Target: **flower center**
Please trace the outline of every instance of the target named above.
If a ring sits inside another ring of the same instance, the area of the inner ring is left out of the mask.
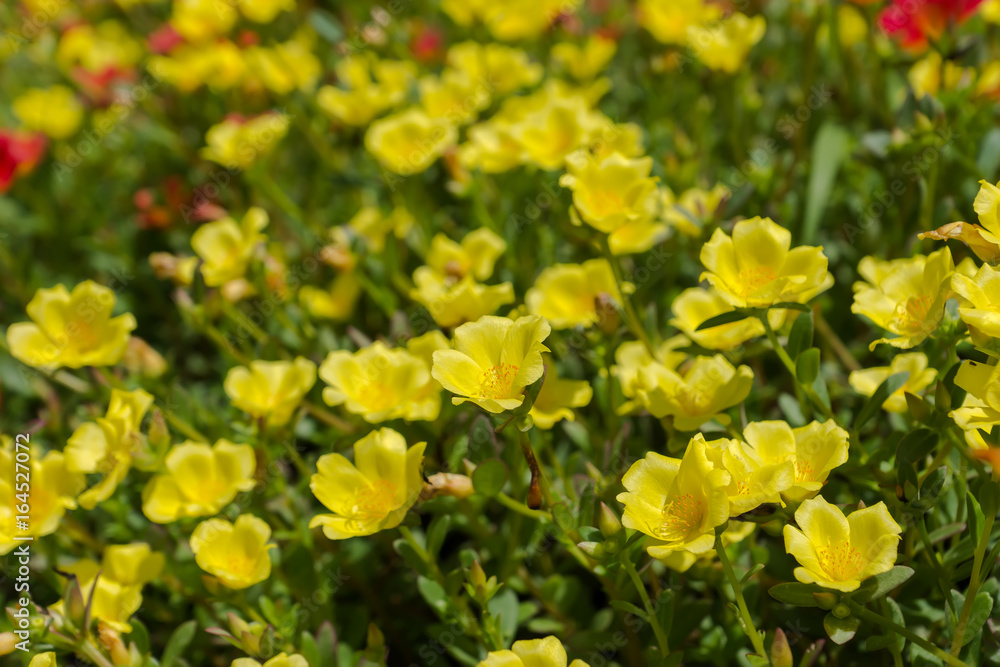
[[[226,563],[226,572],[232,575],[239,576],[247,576],[252,573],[256,562],[240,550],[237,550],[229,554]]]
[[[908,298],[902,306],[902,311],[898,317],[899,323],[903,330],[910,331],[917,331],[928,327],[928,315],[933,304],[933,297],[927,294]]]
[[[483,373],[479,392],[480,398],[497,399],[509,398],[511,391],[513,381],[517,374],[518,370],[518,366],[511,364],[502,364],[504,363],[492,367]]]
[[[357,392],[358,402],[365,406],[369,410],[377,412],[386,410],[393,406],[396,402],[396,394],[386,385],[377,381],[373,381],[364,384],[359,387]]]
[[[777,275],[774,270],[767,266],[759,265],[744,270],[740,272],[739,279],[741,283],[740,288],[743,296],[749,296],[754,295],[760,292],[766,287],[777,279]]]
[[[820,563],[824,571],[835,581],[845,581],[853,578],[860,572],[864,565],[864,561],[860,552],[852,547],[849,541],[844,541],[836,545],[829,545],[825,548],[817,549]]]
[[[683,494],[675,497],[666,504],[662,512],[662,522],[656,530],[656,537],[668,541],[679,541],[686,537],[701,520],[703,515],[702,503],[694,498],[692,494]]]
[[[358,495],[357,502],[353,509],[354,518],[364,521],[382,518],[395,508],[394,500],[396,492],[396,484],[387,480],[377,480]]]
[[[619,194],[610,190],[597,190],[591,193],[591,206],[595,214],[599,216],[605,216],[620,211],[623,207],[623,200]]]
[[[809,481],[813,481],[815,472],[813,467],[809,462],[800,460],[795,463],[795,480],[798,482]]]

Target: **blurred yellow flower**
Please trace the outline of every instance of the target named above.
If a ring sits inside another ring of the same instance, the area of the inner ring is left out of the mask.
[[[367,206],[360,209],[346,225],[365,240],[374,252],[380,252],[384,250],[386,238],[391,233],[398,239],[404,238],[414,226],[416,221],[411,213],[404,206],[398,206],[385,216],[378,207]]]
[[[21,468],[16,469],[14,441],[1,435],[2,445],[0,452],[0,496],[6,500],[0,506],[0,555],[4,555],[23,543],[15,538],[27,536],[40,537],[55,533],[67,509],[77,509],[77,495],[85,488],[85,475],[69,470],[62,452],[50,451],[44,454],[35,447],[31,447],[31,454],[28,470],[24,469],[25,464],[21,461]],[[15,523],[16,517],[27,514],[28,518],[28,530],[20,530]],[[30,488],[26,498],[24,494],[23,475],[15,480],[15,472],[28,474]],[[23,504],[28,504],[28,512],[15,511]],[[23,437],[17,441],[23,443]]]
[[[828,261],[821,247],[801,246],[791,249],[791,233],[768,218],[755,218],[738,222],[733,229],[731,237],[717,228],[709,241],[702,246],[700,260],[707,270],[700,276],[717,289],[720,295],[734,307],[743,308],[768,307],[780,302],[805,303],[833,285],[833,276],[827,271]]]
[[[250,362],[249,368],[240,366],[230,369],[223,385],[234,406],[248,413],[255,419],[267,418],[268,426],[279,426],[288,422],[294,412],[316,381],[316,365],[311,361],[302,357],[297,357],[292,361],[267,361],[257,360]]]
[[[102,473],[102,479],[79,497],[79,503],[85,509],[91,509],[111,496],[134,463],[147,470],[157,462],[146,455],[146,437],[141,431],[141,422],[153,402],[153,396],[142,389],[127,392],[113,388],[106,416],[79,426],[70,437],[64,450],[67,468],[76,473],[85,474]]]
[[[551,331],[549,324],[542,318],[535,316],[522,317],[515,320],[499,317],[485,316],[476,321],[461,325],[454,332],[454,349],[434,351],[432,375],[445,389],[457,395],[451,399],[456,406],[469,400],[491,413],[499,413],[519,407],[524,401],[524,389],[539,379],[543,372],[542,352],[549,351],[542,343]]]
[[[390,348],[380,341],[353,353],[343,350],[331,351],[319,369],[320,378],[328,385],[323,391],[323,399],[329,406],[344,405],[349,412],[360,415],[371,424],[392,419],[421,420],[433,421],[439,415],[441,403],[439,390],[428,391],[428,385],[433,382],[427,364],[420,358],[401,348]]]
[[[230,667],[310,667],[309,663],[304,656],[297,654],[288,655],[283,652],[269,659],[262,665],[258,661],[251,658],[241,658],[233,660]]]
[[[615,352],[615,364],[610,371],[618,380],[624,396],[629,400],[619,408],[622,414],[643,407],[644,388],[640,381],[639,374],[642,369],[654,365],[660,365],[672,370],[676,369],[688,356],[676,349],[687,345],[691,342],[685,336],[675,336],[661,344],[656,351],[656,357],[652,356],[641,341],[628,341],[621,344]]]
[[[142,606],[142,586],[158,577],[163,568],[165,559],[163,554],[152,551],[147,543],[134,543],[126,545],[113,545],[105,547],[101,565],[89,559],[82,559],[70,565],[60,567],[60,571],[76,576],[84,600],[90,600],[90,617],[101,621],[119,632],[130,632],[129,618]],[[62,600],[53,606],[58,613],[64,614],[66,601]]]
[[[666,2],[659,0],[640,0],[638,4],[639,23],[659,41],[666,44],[684,44],[687,39],[689,27],[701,25],[720,18],[723,12],[718,5],[702,0],[673,0]]]
[[[750,317],[734,322],[697,331],[698,327],[711,318],[734,310],[733,306],[721,296],[715,288],[694,287],[685,290],[672,301],[671,307],[675,316],[670,323],[699,345],[708,349],[729,350],[751,339],[764,335],[764,327],[758,319]],[[784,312],[776,309],[769,312],[768,316],[772,327],[779,326],[784,317]]]
[[[928,367],[928,360],[924,353],[902,353],[894,356],[889,366],[874,367],[851,372],[848,381],[852,388],[860,394],[871,397],[878,388],[889,376],[906,371],[909,375],[904,385],[891,394],[882,406],[886,411],[897,413],[904,413],[908,411],[905,393],[918,395],[934,381],[937,375],[937,370]]]
[[[929,51],[927,56],[915,63],[908,72],[908,80],[916,98],[920,98],[926,95],[936,96],[941,90],[953,90],[971,85],[976,71],[971,68],[965,68],[949,59],[942,64],[941,55],[936,51]]]
[[[353,313],[356,304],[361,292],[361,285],[353,271],[346,271],[338,275],[328,289],[324,289],[309,285],[303,286],[299,292],[299,299],[312,316],[316,318],[339,320],[348,319]]]
[[[956,271],[951,278],[951,289],[959,298],[959,316],[968,327],[975,342],[985,345],[991,338],[1000,338],[1000,271],[988,264],[983,264],[972,278]]]
[[[883,502],[858,510],[845,517],[840,509],[819,496],[803,502],[795,512],[795,520],[799,528],[788,525],[784,527],[785,550],[801,564],[793,571],[797,580],[804,583],[815,583],[823,587],[846,592],[857,590],[863,580],[891,570],[895,563],[901,528],[892,518]]]
[[[325,535],[332,540],[367,535],[398,526],[411,506],[416,502],[423,487],[421,473],[425,443],[421,442],[408,448],[403,436],[388,427],[369,433],[354,445],[355,460],[353,464],[341,454],[334,453],[321,456],[317,462],[318,472],[311,477],[310,487],[314,495],[333,514],[319,514],[311,519],[310,528],[321,526]]]
[[[150,57],[147,69],[157,77],[175,86],[182,92],[190,92],[205,84],[215,90],[228,90],[234,88],[244,80],[247,66],[243,51],[234,43],[227,40],[221,39],[215,42],[204,44],[182,44],[170,51],[168,55]]]
[[[191,535],[190,544],[198,565],[203,570],[219,579],[224,586],[233,589],[243,589],[265,580],[270,576],[272,562],[267,552],[277,545],[269,543],[271,530],[267,523],[255,516],[244,514],[236,519],[235,524],[223,519],[209,519],[199,524]]]
[[[175,0],[172,4],[172,12],[170,20],[170,25],[189,42],[204,42],[228,33],[238,19],[238,15],[235,8],[238,4],[220,3],[215,0]]]
[[[729,188],[722,184],[718,184],[710,190],[692,188],[685,191],[677,198],[671,189],[663,186],[660,190],[661,205],[664,220],[670,227],[691,238],[699,238],[706,222],[714,219],[720,207],[731,195]]]
[[[550,636],[541,639],[521,640],[514,642],[510,650],[490,651],[486,659],[478,663],[477,667],[567,667],[568,656],[560,640],[554,636]],[[577,659],[570,663],[568,667],[590,667],[587,663]]]
[[[61,36],[54,57],[56,64],[68,72],[77,67],[98,75],[103,74],[110,69],[125,69],[135,66],[143,56],[143,46],[133,38],[123,24],[115,20],[107,20],[95,25],[82,23],[69,27]]]
[[[599,75],[607,66],[614,56],[617,50],[617,42],[613,39],[597,34],[592,34],[582,46],[569,42],[562,42],[552,46],[551,55],[552,60],[578,80],[583,81],[588,81]]]
[[[464,125],[475,120],[479,112],[488,107],[492,100],[492,93],[489,86],[489,82],[475,81],[464,71],[452,69],[445,69],[440,76],[430,75],[422,77],[418,83],[421,105],[426,114],[433,119],[443,120],[454,126]]]
[[[143,492],[143,512],[154,523],[169,523],[182,518],[213,515],[234,499],[238,492],[251,490],[255,485],[256,460],[253,448],[247,444],[237,445],[221,438],[214,446],[186,441],[171,448],[165,459],[166,472],[150,479]]]
[[[14,99],[12,103],[12,111],[26,129],[41,132],[56,140],[65,139],[73,135],[80,127],[83,117],[83,107],[76,98],[74,91],[67,86],[57,85],[46,88],[32,88]]]
[[[322,86],[317,93],[317,103],[328,116],[348,125],[361,126],[369,124],[374,117],[404,100],[408,89],[417,76],[417,65],[410,61],[380,60],[372,54],[367,52],[348,56],[338,61],[334,68],[338,79],[345,88]]]
[[[550,429],[559,421],[564,420],[575,421],[575,415],[573,408],[583,407],[589,404],[593,395],[593,391],[588,381],[566,380],[560,378],[555,364],[550,359],[545,361],[547,368],[542,386],[529,413],[535,426],[542,429]]]
[[[766,23],[764,17],[759,15],[751,18],[739,12],[733,12],[722,20],[708,25],[690,25],[687,30],[687,44],[699,60],[709,68],[727,73],[734,73],[746,65],[749,51],[761,40],[766,30]]]
[[[589,102],[581,95],[553,88],[547,91],[543,106],[531,110],[512,129],[512,136],[524,147],[523,159],[547,170],[562,168],[572,153],[590,142],[598,126],[600,115],[591,110]]]
[[[54,287],[38,289],[25,309],[32,322],[15,323],[8,327],[6,337],[11,356],[31,367],[52,369],[62,366],[71,368],[107,366],[117,364],[125,354],[131,332],[137,325],[135,318],[130,312],[116,317],[111,316],[116,300],[114,290],[89,280],[76,284],[71,293],[61,284]]]
[[[468,26],[475,22],[483,23],[494,38],[505,41],[538,38],[561,13],[573,11],[583,0],[508,0],[502,3],[491,2],[487,0],[442,0],[441,9],[459,25]]]
[[[531,62],[527,53],[523,50],[496,43],[481,44],[473,41],[465,41],[449,47],[446,57],[447,65],[466,74],[472,82],[487,86],[490,96],[494,98],[534,84],[541,80],[544,71],[541,65]]]
[[[56,653],[50,651],[48,652],[35,654],[28,663],[28,667],[58,667],[56,657]]]
[[[244,0],[236,3],[242,14],[248,19],[257,23],[271,23],[282,11],[294,11],[296,7],[296,0]]]
[[[407,110],[374,122],[369,127],[365,136],[365,147],[379,162],[386,169],[402,176],[408,176],[424,171],[457,141],[457,131],[454,125],[444,120],[432,118],[419,108],[411,108]]]
[[[438,234],[432,239],[431,246],[425,261],[428,266],[439,274],[460,278],[470,275],[479,280],[485,280],[492,275],[496,260],[506,251],[507,243],[495,233],[484,226],[469,233],[458,244],[443,234]]]
[[[191,239],[192,248],[202,260],[201,271],[207,286],[219,286],[244,276],[249,262],[257,245],[265,241],[267,237],[261,231],[268,225],[268,214],[263,208],[251,207],[238,224],[231,216],[204,224],[195,231]]]
[[[200,154],[203,158],[217,163],[231,170],[246,169],[259,158],[270,153],[278,141],[284,137],[287,132],[290,122],[289,117],[282,113],[268,112],[249,119],[231,117],[211,127],[206,134],[206,147],[201,149]]]
[[[323,70],[321,62],[311,51],[314,40],[313,34],[307,30],[301,30],[288,41],[269,47],[254,46],[244,50],[247,75],[243,87],[252,93],[265,89],[277,95],[287,95],[297,90],[307,93],[311,93]]]
[[[990,432],[994,426],[1000,425],[1000,366],[983,364],[971,361],[963,361],[954,379],[955,385],[968,392],[962,405],[948,414],[965,433],[966,439],[972,449],[985,450],[988,446],[980,430]]]
[[[866,282],[856,282],[853,287],[855,293],[852,312],[866,316],[881,328],[896,334],[896,338],[880,338],[869,345],[872,350],[881,342],[903,349],[913,348],[935,331],[942,316],[949,293],[954,266],[949,248],[945,247],[926,256],[920,255],[911,258],[883,261],[864,256],[857,269]]]
[[[682,459],[678,460],[651,451],[631,466],[622,479],[626,491],[616,496],[625,506],[622,522],[625,527],[637,530],[654,539],[647,541],[647,551],[653,558],[663,558],[675,551],[685,551],[701,555],[714,547],[715,528],[729,520],[730,512],[727,490],[731,480],[728,472],[715,466],[708,457],[704,437],[699,433],[690,440]]]
[[[675,428],[684,431],[693,431],[711,419],[719,419],[728,424],[728,416],[719,414],[724,410],[740,403],[748,396],[753,383],[753,371],[747,366],[734,367],[722,354],[711,357],[697,357],[675,369],[659,363],[639,368],[637,387],[638,403],[657,418],[672,416]],[[628,412],[631,407],[624,405],[619,409],[622,414]]]
[[[574,206],[582,220],[598,230],[609,234],[609,242],[614,255],[648,250],[663,234],[665,226],[653,222],[658,204],[656,179],[650,176],[653,160],[648,157],[630,159],[616,153],[600,159],[595,158],[584,152],[576,152],[567,161],[568,172],[560,178],[560,184],[572,190]]]
[[[595,324],[601,325],[608,317],[622,309],[622,296],[619,292],[611,266],[606,259],[593,259],[580,264],[559,264],[544,268],[525,296],[525,303],[530,313],[545,318],[555,330],[579,326],[588,327]],[[627,295],[634,291],[634,285],[623,281],[622,288]]]

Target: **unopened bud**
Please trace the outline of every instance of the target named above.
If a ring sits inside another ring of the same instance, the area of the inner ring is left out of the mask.
[[[770,655],[771,663],[773,667],[792,667],[793,663],[793,656],[786,636],[781,628],[776,628],[775,635],[771,646]]]
[[[450,473],[437,473],[428,477],[423,490],[422,496],[428,498],[440,496],[449,496],[457,498],[466,498],[474,493],[473,484],[471,478],[465,475]]]
[[[478,588],[486,585],[486,575],[478,560],[474,560],[470,568],[469,575],[469,581],[472,586]]]
[[[12,654],[15,649],[17,641],[17,637],[11,632],[0,633],[0,656]]]
[[[603,502],[601,502],[599,513],[598,527],[605,538],[611,538],[620,532],[622,528],[621,522],[611,509]]]

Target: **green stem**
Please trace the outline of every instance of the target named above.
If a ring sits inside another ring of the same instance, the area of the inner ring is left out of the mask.
[[[523,503],[517,501],[504,493],[500,493],[495,496],[496,500],[506,507],[520,514],[536,520],[545,520],[552,521],[552,517],[551,513],[542,510],[532,509]]]
[[[619,298],[622,305],[628,326],[633,333],[644,345],[649,353],[654,359],[658,358],[656,350],[631,302],[626,296],[622,288],[623,281],[621,268],[617,258],[612,254],[607,235],[602,238],[601,246],[602,252],[609,263],[615,280]]]
[[[906,628],[878,614],[871,611],[851,600],[846,600],[846,604],[857,618],[877,624],[884,628],[900,635],[936,656],[946,663],[955,667],[969,667],[966,663],[953,656]]]
[[[769,322],[767,312],[758,313],[758,319],[762,324],[766,335],[776,353],[792,376],[793,380],[801,389],[823,416],[827,419],[834,419],[832,411],[819,397],[811,387],[805,385],[799,381],[795,364],[779,341]]]
[[[756,654],[762,657],[767,657],[768,653],[764,647],[763,640],[755,626],[743,595],[741,583],[737,578],[727,555],[719,532],[716,536],[715,548],[721,562],[724,571],[732,587],[737,604],[745,629],[751,640]]]
[[[644,584],[639,576],[637,571],[628,554],[627,550],[623,550],[621,562],[623,566],[640,596],[650,624],[653,630],[658,645],[663,656],[666,657],[670,652],[668,639],[665,632],[660,625],[658,617],[649,597]]]
[[[957,657],[963,645],[964,637],[973,605],[981,583],[981,570],[985,553],[989,545],[992,528],[996,518],[996,514],[992,513],[985,517],[982,535],[976,548],[970,580],[956,628],[951,648],[951,655]]]

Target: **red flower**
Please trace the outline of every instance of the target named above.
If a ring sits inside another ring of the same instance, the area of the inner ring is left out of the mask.
[[[929,38],[937,40],[951,23],[961,23],[971,16],[983,0],[893,0],[892,5],[883,10],[879,18],[879,24],[884,31],[895,36],[901,40],[904,46],[912,48],[923,48]]]
[[[24,175],[32,170],[43,154],[46,146],[46,140],[44,134],[11,130],[0,128],[0,193],[5,192],[17,177]]]

